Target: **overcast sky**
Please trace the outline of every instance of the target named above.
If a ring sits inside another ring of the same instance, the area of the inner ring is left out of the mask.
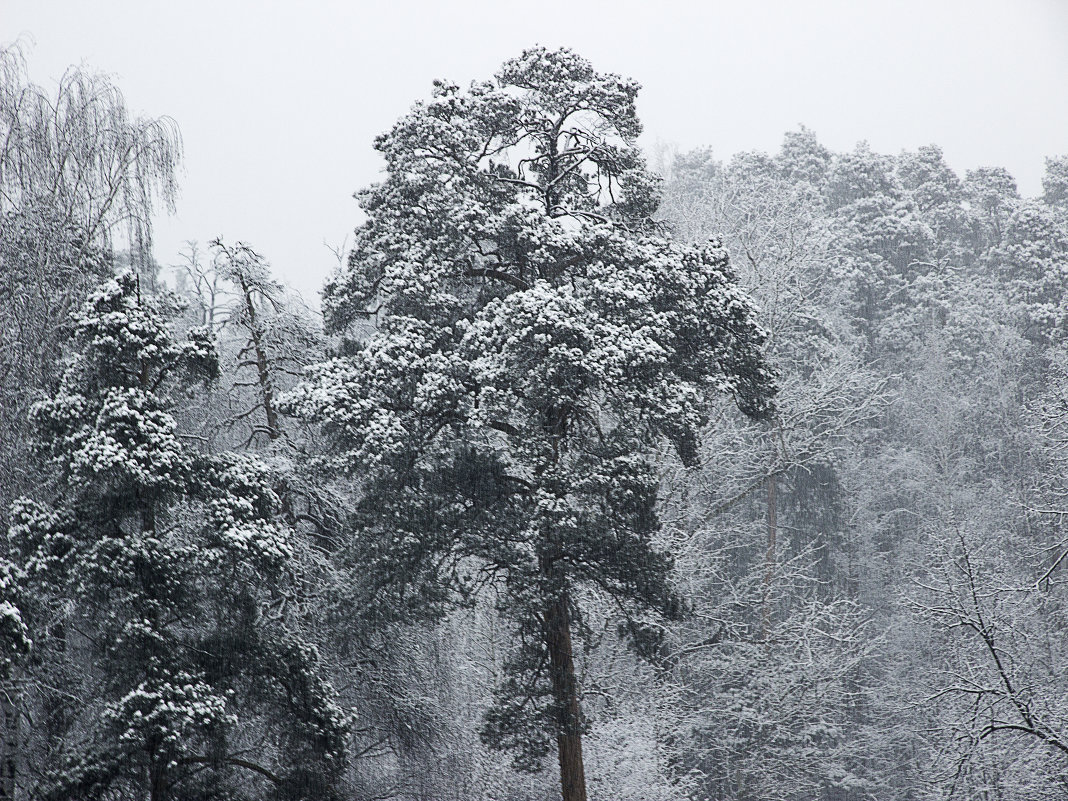
[[[638,100],[648,148],[662,141],[685,149],[707,144],[723,159],[742,149],[776,150],[784,132],[804,123],[832,150],[851,149],[860,139],[889,154],[931,143],[941,145],[950,164],[959,171],[982,165],[1004,165],[1016,176],[1023,194],[1038,194],[1045,156],[1068,153],[1068,0],[885,0],[642,2],[451,2],[267,2],[237,1],[0,0],[0,43],[31,34],[30,71],[38,83],[52,86],[68,64],[83,63],[114,76],[134,112],[177,120],[186,148],[177,215],[156,222],[156,256],[165,265],[175,263],[184,240],[244,239],[269,258],[278,274],[312,299],[335,260],[328,246],[339,247],[360,218],[351,193],[375,180],[381,164],[371,142],[442,76],[461,82],[489,77],[501,62],[533,44],[572,47],[601,69],[635,77],[645,86]]]

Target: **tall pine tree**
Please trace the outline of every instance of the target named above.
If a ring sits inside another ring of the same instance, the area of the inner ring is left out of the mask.
[[[592,591],[609,597],[644,651],[656,649],[656,627],[637,622],[681,614],[684,605],[672,588],[670,555],[655,548],[658,443],[671,441],[684,462],[692,463],[713,400],[728,392],[753,416],[768,412],[773,381],[760,356],[763,337],[717,243],[683,248],[657,236],[658,179],[647,171],[637,146],[636,82],[600,72],[571,51],[535,48],[504,64],[495,79],[462,88],[438,81],[431,101],[418,104],[375,144],[387,161],[387,178],[360,196],[368,220],[359,228],[349,262],[326,286],[324,306],[329,329],[348,336],[345,354],[320,366],[290,400],[291,407],[332,434],[337,449],[324,462],[359,479],[355,548],[371,581],[365,608],[370,615],[411,617],[445,611],[450,603],[489,585],[514,625],[516,646],[483,733],[489,743],[516,749],[520,764],[535,765],[556,745],[565,801],[586,798],[582,750],[583,723],[572,638],[582,632],[582,598]]]

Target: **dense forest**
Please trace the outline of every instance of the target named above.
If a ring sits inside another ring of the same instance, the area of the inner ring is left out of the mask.
[[[373,144],[384,160],[383,180],[357,194],[365,217],[322,291],[321,313],[279,282],[253,243],[219,238],[175,254],[153,254],[152,215],[172,207],[183,146],[175,121],[132,116],[116,83],[84,67],[70,69],[52,92],[32,84],[21,49],[0,50],[0,562],[0,799],[109,800],[744,801],[1052,800],[1068,798],[1068,199],[1068,157],[1048,158],[1042,196],[1026,199],[1001,167],[954,172],[935,145],[893,155],[830,151],[805,127],[785,134],[778,153],[745,152],[721,162],[706,151],[641,153],[636,81],[602,72],[570,50],[529,49],[469,88],[441,81]]]

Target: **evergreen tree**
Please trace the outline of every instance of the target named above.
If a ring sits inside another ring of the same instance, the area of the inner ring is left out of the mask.
[[[159,801],[172,798],[244,797],[239,787],[259,798],[330,798],[332,781],[342,768],[346,720],[321,672],[317,653],[300,638],[298,624],[276,610],[288,589],[294,533],[275,521],[278,504],[269,470],[253,458],[237,454],[205,455],[188,449],[171,413],[200,383],[218,374],[214,346],[205,330],[193,330],[186,341],[175,341],[164,324],[177,310],[172,297],[143,295],[137,278],[128,271],[101,285],[75,319],[74,354],[57,395],[32,407],[32,424],[53,478],[36,499],[21,498],[14,507],[8,539],[25,613],[35,642],[25,706],[41,729],[24,761],[36,773],[22,783],[43,798],[99,798],[132,792]],[[259,743],[248,738],[253,729],[262,735]]]
[[[582,633],[582,598],[591,591],[609,595],[643,648],[654,649],[656,628],[636,622],[649,613],[676,616],[684,609],[671,584],[671,557],[656,548],[657,442],[671,440],[683,461],[691,464],[714,398],[728,392],[753,416],[767,412],[772,382],[759,354],[763,338],[718,246],[680,247],[654,235],[658,185],[633,142],[641,129],[634,110],[637,83],[598,71],[571,51],[536,48],[504,64],[496,78],[463,90],[445,82],[375,143],[387,160],[388,178],[360,196],[369,220],[361,227],[348,264],[325,287],[327,327],[345,334],[356,321],[372,317],[379,329],[363,341],[350,337],[348,354],[317,367],[310,381],[290,397],[292,408],[332,433],[337,449],[323,462],[360,478],[356,547],[374,581],[368,612],[413,617],[445,610],[450,602],[490,584],[516,628],[517,647],[483,733],[492,744],[517,749],[519,765],[535,766],[556,741],[564,799],[585,799],[580,700],[571,638]]]

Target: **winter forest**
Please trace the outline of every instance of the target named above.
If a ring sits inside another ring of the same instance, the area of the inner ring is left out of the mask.
[[[137,116],[113,78],[75,66],[52,88],[31,81],[23,47],[0,50],[0,716],[0,798],[23,801],[922,801],[1054,801],[1068,796],[1068,154],[1048,154],[1041,195],[1025,198],[1005,168],[950,169],[937,144],[892,154],[830,150],[805,126],[785,132],[777,153],[640,150],[639,80],[603,71],[574,50],[531,47],[469,85],[436,80],[371,144],[384,161],[380,182],[354,189],[363,213],[318,300],[306,301],[277,278],[257,243],[223,237],[164,254],[153,248],[152,221],[174,201],[183,151],[178,119]]]

